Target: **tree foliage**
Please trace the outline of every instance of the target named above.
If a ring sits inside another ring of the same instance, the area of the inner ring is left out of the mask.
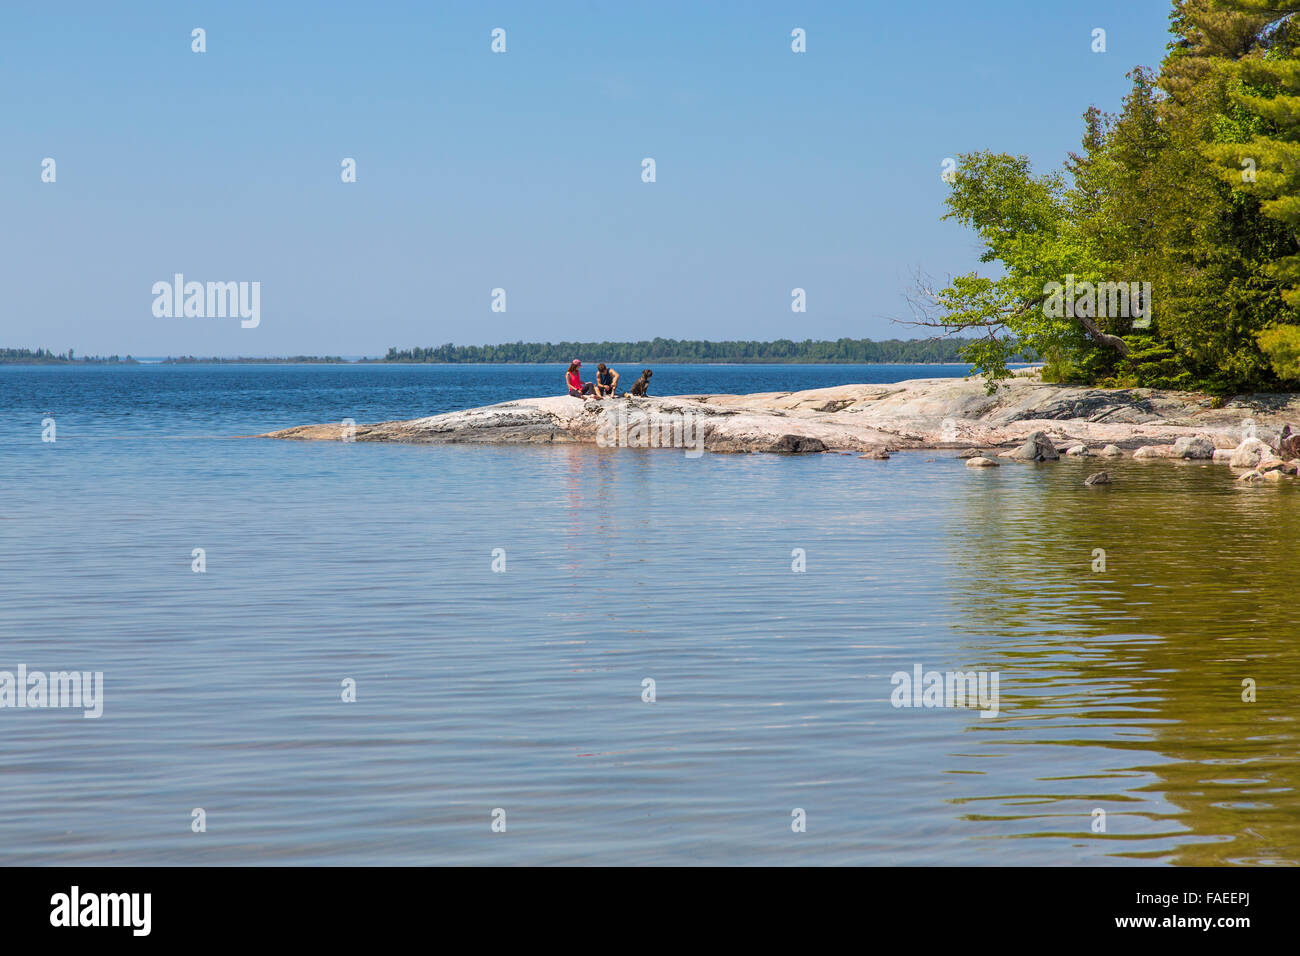
[[[658,338],[636,342],[602,342],[514,343],[478,346],[447,345],[399,350],[391,347],[382,362],[467,363],[567,363],[574,357],[611,363],[790,363],[794,364],[877,363],[919,364],[960,362],[964,340],[879,340],[842,338],[835,341],[709,341]]]
[[[74,350],[69,349],[64,353],[58,353],[42,348],[34,350],[22,348],[0,348],[0,364],[28,365],[61,364],[136,364],[135,360],[129,355],[124,358],[114,355],[105,357],[95,356],[75,356]]]
[[[1036,176],[1025,157],[989,152],[963,154],[947,201],[948,217],[975,231],[983,246],[982,261],[1001,267],[994,278],[975,273],[953,277],[942,290],[921,286],[915,299],[920,324],[981,333],[963,353],[994,386],[1026,345],[1049,359],[1049,376],[1114,385],[1205,389],[1219,394],[1276,385],[1281,374],[1262,345],[1261,333],[1300,324],[1300,19],[1300,0],[1174,0],[1168,54],[1157,72],[1139,68],[1130,73],[1131,87],[1117,115],[1087,109],[1080,151],[1069,154],[1061,170]],[[1092,292],[1102,283],[1141,287],[1137,308],[1118,299],[1062,310],[1048,292],[1055,284]]]

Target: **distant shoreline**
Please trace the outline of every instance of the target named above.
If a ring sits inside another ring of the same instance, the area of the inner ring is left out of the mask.
[[[9,360],[0,358],[0,366],[47,367],[89,366],[194,365],[366,365],[464,367],[540,366],[563,367],[566,362],[437,362],[387,361],[380,359],[280,358],[226,358],[216,357],[197,359],[155,358],[134,358],[129,356],[123,359],[79,358],[71,360]],[[933,366],[938,367],[969,366],[967,362],[955,361],[905,362],[833,361],[792,360],[669,361],[650,359],[616,363],[627,366],[643,364],[659,366],[879,366]],[[1010,367],[1023,367],[1018,364]]]
[[[390,347],[383,356],[316,356],[312,355],[208,357],[189,355],[160,357],[78,356],[72,349],[60,354],[46,349],[0,348],[0,365],[161,364],[418,364],[441,365],[565,365],[573,358],[616,365],[953,365],[966,365],[960,351],[971,342],[960,338],[873,340],[869,339],[744,341],[681,340],[657,338],[632,342],[520,342],[478,346],[443,345],[400,350]]]

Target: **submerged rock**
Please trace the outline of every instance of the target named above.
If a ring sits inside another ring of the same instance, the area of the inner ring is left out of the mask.
[[[859,455],[860,459],[883,460],[889,460],[891,456],[889,451],[884,448],[873,448],[865,454]]]
[[[1107,471],[1103,471],[1093,474],[1084,480],[1084,484],[1088,486],[1108,485],[1113,483],[1111,477]]]
[[[1263,480],[1263,474],[1256,470],[1252,469],[1239,476],[1237,480],[1240,481],[1251,482]]]
[[[965,463],[966,467],[971,468],[976,468],[999,467],[999,463],[992,459],[980,456],[968,459]]]

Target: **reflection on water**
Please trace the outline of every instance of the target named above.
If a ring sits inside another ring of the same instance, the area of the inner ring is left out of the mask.
[[[1091,470],[1077,463],[1008,472],[966,496],[967,518],[949,539],[958,588],[953,599],[968,612],[959,627],[974,652],[982,646],[987,666],[1017,674],[1008,727],[981,728],[1002,741],[992,746],[1023,769],[1023,793],[1000,792],[962,798],[974,818],[997,824],[1000,835],[1044,838],[1079,831],[1079,818],[1095,806],[1106,810],[1109,853],[1185,864],[1294,863],[1300,860],[1300,734],[1295,723],[1300,690],[1295,614],[1300,498],[1294,485],[1253,489],[1234,482],[1226,468],[1202,464],[1125,462],[1105,465],[1118,479],[1113,488],[1086,488],[1061,476]],[[1092,755],[1088,772],[1052,773],[1064,746]],[[1105,571],[1093,571],[1095,549],[1104,549]],[[1255,702],[1243,701],[1246,681],[1254,681]]]
[[[11,863],[1028,863],[1298,863],[1295,564],[1300,488],[1233,484],[1226,469],[1158,462],[1107,463],[1116,485],[1085,489],[1083,462],[971,472],[955,458],[907,453],[882,463],[845,456],[685,456],[673,450],[396,446],[190,440],[0,444],[6,495],[0,508],[0,667],[103,670],[106,712],[95,722],[61,711],[0,711],[0,860]],[[893,709],[889,675],[919,665],[928,670],[998,670],[1002,701],[997,719],[958,709]],[[490,833],[494,807],[508,810],[508,834]],[[208,832],[190,833],[192,808],[207,810]],[[207,549],[207,573],[191,572],[191,548]],[[357,680],[357,703],[340,702],[342,679]],[[793,809],[807,811],[807,833],[791,832]],[[644,678],[656,680],[657,702],[641,701]],[[1257,702],[1241,702],[1244,678],[1256,681]],[[793,549],[805,550],[807,571],[792,572]],[[492,571],[494,549],[506,552],[506,572]],[[1106,571],[1092,571],[1096,548],[1106,550]]]

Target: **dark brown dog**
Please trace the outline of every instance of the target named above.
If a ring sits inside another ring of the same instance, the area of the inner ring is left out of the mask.
[[[643,370],[639,378],[633,384],[630,389],[628,394],[639,397],[646,397],[648,390],[649,380],[652,375],[652,370],[647,368]]]

